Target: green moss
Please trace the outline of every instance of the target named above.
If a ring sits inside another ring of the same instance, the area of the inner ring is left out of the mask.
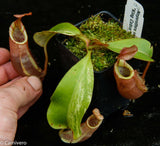
[[[81,24],[80,28],[79,28],[82,33],[89,39],[91,40],[95,40],[95,39],[107,44],[108,41],[112,41],[122,39],[131,38],[135,37],[129,32],[127,32],[124,30],[122,28],[119,24],[120,23],[113,21],[115,20],[109,20],[108,22],[104,22],[99,14],[96,16],[90,17],[85,23]],[[100,47],[93,48],[92,55],[92,61],[94,68],[95,71],[101,71],[112,66],[115,63],[117,54],[113,52],[112,52],[105,47],[100,46]],[[83,41],[78,38],[76,38],[70,37],[69,39],[65,40],[65,44],[68,49],[75,55],[80,59],[84,57],[86,55],[86,51],[85,44]]]

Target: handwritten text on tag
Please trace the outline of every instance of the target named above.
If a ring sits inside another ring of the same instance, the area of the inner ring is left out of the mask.
[[[123,23],[123,29],[124,29],[131,32],[137,37],[141,37],[143,26],[144,20],[143,16],[144,14],[144,10],[142,5],[135,0],[128,0],[126,5],[125,7],[125,11]]]

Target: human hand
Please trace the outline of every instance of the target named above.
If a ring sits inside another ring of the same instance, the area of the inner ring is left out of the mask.
[[[38,99],[42,93],[42,85],[41,80],[34,76],[27,77],[23,77],[19,76],[17,72],[14,69],[12,65],[9,61],[9,57],[10,55],[8,50],[3,48],[0,48],[0,145],[6,145],[6,141],[13,142],[15,137],[17,126],[17,121]]]

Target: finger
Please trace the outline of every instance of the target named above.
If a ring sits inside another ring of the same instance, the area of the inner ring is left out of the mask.
[[[19,108],[19,109],[17,113],[18,115],[18,119],[22,117],[24,114],[24,112],[25,114],[27,110],[39,99],[38,95],[37,97],[27,104]],[[0,88],[4,88],[9,86],[13,84],[18,80],[23,77],[20,76],[16,78],[6,84],[2,85]]]
[[[18,119],[20,119],[28,110],[39,98],[38,97],[36,98],[28,104],[20,108],[19,109],[17,115],[18,113]]]
[[[22,107],[24,107],[31,103],[35,98],[39,98],[42,93],[42,84],[39,78],[35,77],[36,76],[33,76],[29,77],[24,77],[19,79],[14,82],[9,86],[5,88],[0,88],[0,106],[6,106],[4,107],[8,108],[13,111],[18,112],[18,110]]]
[[[7,62],[9,63],[6,63],[0,66],[0,85],[4,85],[3,84],[8,82],[8,81],[13,79],[19,75],[15,70],[12,65],[11,62]]]
[[[19,116],[18,113],[22,114],[20,116],[25,113],[32,104],[39,98],[42,93],[42,85],[41,81],[37,77],[33,76],[30,77],[24,77],[14,81],[9,86],[0,88],[0,132],[0,136],[2,135],[3,137],[4,138],[0,137],[0,140],[4,141],[9,140],[14,140],[15,132],[16,134],[17,120]],[[21,110],[21,113],[18,111]]]
[[[6,83],[2,85],[0,85],[0,88],[4,88],[8,87],[14,83],[15,81],[20,79],[21,78],[23,77],[21,76],[19,76]]]
[[[9,62],[10,56],[10,54],[8,50],[4,48],[0,48],[0,65],[6,63],[8,60]]]

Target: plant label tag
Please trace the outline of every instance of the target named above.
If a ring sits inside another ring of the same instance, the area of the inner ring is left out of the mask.
[[[144,20],[144,9],[142,5],[135,0],[127,0],[127,5],[126,3],[125,10],[123,24],[123,29],[127,31],[130,31],[134,36],[135,34],[135,36],[140,38],[142,33],[143,26]]]

